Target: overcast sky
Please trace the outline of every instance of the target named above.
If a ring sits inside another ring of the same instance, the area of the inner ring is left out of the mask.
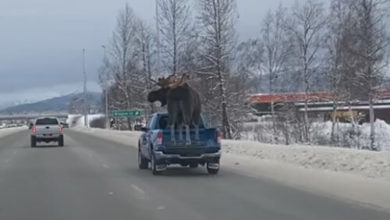
[[[97,71],[103,55],[103,50],[101,46],[107,43],[115,26],[115,22],[118,11],[127,3],[132,7],[137,15],[153,26],[155,8],[153,0],[24,0],[0,0],[0,107],[10,102],[30,100],[34,101],[82,90],[82,48],[86,48],[87,54],[86,63],[88,75],[88,85],[90,89],[96,91],[101,90],[97,84]],[[269,9],[276,8],[280,1],[276,0],[237,0],[238,9],[240,16],[237,29],[241,39],[254,38],[259,32],[261,20]],[[280,0],[288,6],[296,0]]]

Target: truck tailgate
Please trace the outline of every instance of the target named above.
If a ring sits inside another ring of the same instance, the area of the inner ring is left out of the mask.
[[[57,125],[37,125],[36,128],[36,134],[39,135],[53,134],[54,135],[60,134],[60,127]]]

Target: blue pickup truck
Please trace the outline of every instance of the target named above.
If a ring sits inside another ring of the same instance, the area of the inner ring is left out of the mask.
[[[215,128],[206,128],[203,118],[199,130],[200,140],[195,142],[195,131],[192,127],[190,131],[191,140],[193,140],[191,145],[186,145],[184,140],[183,142],[179,141],[179,133],[177,128],[175,134],[177,142],[172,144],[170,134],[170,129],[168,123],[168,113],[155,113],[152,117],[147,127],[143,129],[144,133],[139,137],[138,164],[140,169],[148,169],[149,163],[150,162],[153,175],[157,175],[166,170],[168,165],[175,164],[192,168],[196,168],[200,165],[206,167],[209,174],[217,174],[219,170],[219,165],[221,154],[221,133]],[[185,129],[182,129],[183,132],[185,137]]]

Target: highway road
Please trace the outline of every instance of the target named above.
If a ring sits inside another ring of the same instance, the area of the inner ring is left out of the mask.
[[[168,171],[162,176],[153,176],[149,170],[138,170],[137,165],[137,152],[135,148],[119,144],[73,131],[67,130],[65,140],[65,147],[47,146],[35,148],[29,148],[29,131],[24,131],[0,139],[0,220],[9,220],[131,220],[146,219],[150,220],[179,219],[191,220],[207,219],[218,220],[257,219],[271,220],[275,219],[292,220],[327,220],[346,219],[357,220],[361,219],[390,220],[390,213],[383,210],[339,200],[293,188],[270,180],[249,177],[222,167],[220,174],[215,176],[207,175],[205,170],[201,168],[193,169],[175,168]]]

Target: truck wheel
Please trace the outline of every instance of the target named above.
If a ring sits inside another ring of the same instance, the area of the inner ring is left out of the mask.
[[[138,165],[139,169],[147,169],[148,167],[148,160],[145,158],[143,156],[140,150],[138,152]]]
[[[163,172],[157,170],[157,162],[153,153],[151,159],[151,164],[152,174],[155,175],[159,175]]]
[[[214,175],[218,173],[219,171],[219,163],[207,163],[207,169],[208,173]]]
[[[35,136],[31,136],[31,141],[30,139],[31,144],[31,148],[37,147],[36,146],[36,137]]]
[[[63,147],[64,145],[64,136],[62,135],[61,134],[58,140],[58,146]]]

